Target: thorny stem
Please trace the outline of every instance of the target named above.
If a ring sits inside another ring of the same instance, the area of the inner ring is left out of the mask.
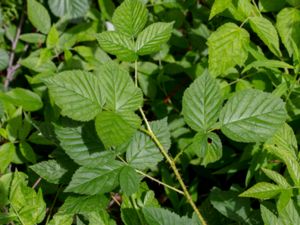
[[[138,108],[146,125],[147,129],[146,133],[150,136],[168,162],[172,169],[183,191],[184,195],[196,214],[200,221],[202,225],[207,225],[207,224],[196,205],[193,200],[178,170],[174,161],[162,144],[160,142],[152,130],[152,129],[146,116],[142,108]],[[137,81],[137,61],[135,61],[135,80]],[[137,82],[135,83],[137,87]]]
[[[18,43],[25,17],[25,10],[23,9],[19,24],[17,28],[16,35],[13,41],[12,40],[12,45],[10,54],[9,59],[9,65],[8,65],[6,78],[4,84],[4,88],[7,92],[10,83],[13,79],[13,76],[15,72],[20,66],[18,63],[14,65],[15,51],[17,44]]]

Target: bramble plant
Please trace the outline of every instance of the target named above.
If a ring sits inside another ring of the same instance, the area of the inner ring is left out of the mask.
[[[1,140],[0,155],[0,224],[25,225],[43,224],[52,225],[90,224],[105,225],[153,225],[286,224],[300,224],[300,168],[298,152],[300,104],[299,64],[300,60],[300,0],[217,0],[198,1],[126,0],[122,1],[104,0],[46,0],[5,0],[0,3],[0,67],[3,83],[0,93]]]

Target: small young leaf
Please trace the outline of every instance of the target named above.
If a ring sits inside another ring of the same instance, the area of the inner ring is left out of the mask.
[[[59,43],[59,32],[57,30],[55,25],[53,25],[50,30],[47,37],[46,44],[47,48],[50,49],[56,47]]]
[[[20,35],[20,40],[21,40],[28,43],[33,43],[40,44],[45,42],[46,38],[46,36],[42,34],[36,33],[27,33]]]
[[[115,26],[117,31],[119,32],[127,35],[131,38],[136,36],[144,27],[147,21],[147,18],[148,12],[146,8],[142,3],[141,0],[125,0],[115,11],[113,15],[112,21]]]
[[[230,98],[221,111],[220,116],[221,130],[225,135],[233,140],[243,142],[261,142],[265,141],[275,133],[277,129],[281,127],[285,121],[286,117],[285,105],[281,99],[270,94],[257,90],[250,89],[238,92]]]
[[[208,39],[209,63],[209,70],[211,74],[217,76],[226,73],[227,70],[237,65],[243,65],[246,60],[248,56],[248,53],[246,49],[247,45],[249,45],[250,39],[249,33],[244,29],[232,23],[226,23],[220,27],[214,32],[211,35]]]
[[[120,175],[120,185],[125,194],[129,196],[133,194],[138,191],[139,187],[140,180],[139,176],[135,170],[131,167],[130,166],[126,166],[121,170]]]
[[[27,142],[23,141],[19,144],[20,151],[22,155],[27,160],[32,163],[36,163],[36,155],[32,148]]]
[[[114,31],[106,31],[108,32],[103,32],[97,35],[96,37],[100,45],[103,50],[109,53],[117,56],[120,60],[125,61],[134,61],[137,59],[137,55],[135,51],[134,44],[134,42],[128,37]]]
[[[244,192],[239,195],[241,197],[249,197],[261,199],[269,199],[274,197],[280,193],[283,189],[283,188],[277,185],[265,182],[259,182]]]
[[[249,64],[243,69],[242,73],[244,73],[248,71],[253,68],[266,68],[271,69],[276,68],[291,69],[295,68],[291,65],[282,61],[276,60],[272,60],[262,59],[264,60],[260,60],[254,61]]]
[[[253,30],[268,47],[272,53],[273,53],[280,58],[281,54],[279,47],[279,40],[277,32],[275,28],[271,22],[267,19],[261,16],[257,16],[259,17],[250,17],[249,20],[250,25]]]
[[[67,169],[63,168],[56,160],[49,160],[47,161],[43,161],[34,165],[30,166],[31,169],[41,177],[50,183],[59,184],[62,177],[67,173]]]
[[[138,127],[140,126],[141,122],[140,118],[134,113],[130,111],[117,112],[105,111],[98,114],[96,118],[95,124],[98,135],[101,140],[106,148],[114,146],[118,146],[128,141],[132,136],[135,132]]]
[[[95,75],[88,72],[77,70],[71,70],[62,72],[53,77],[45,79],[44,81],[48,87],[51,95],[54,99],[55,102],[62,110],[61,114],[69,117],[75,120],[84,121],[88,121],[94,119],[96,115],[100,112],[105,102],[105,96],[102,90],[100,81]]]
[[[92,195],[104,193],[111,191],[119,185],[119,176],[120,172],[123,167],[123,164],[117,161],[113,161],[108,164],[104,165],[100,165],[95,168],[84,167],[80,167],[74,174],[71,181],[65,191],[68,192],[72,192],[80,194]]]
[[[293,46],[293,42],[295,43],[298,48],[300,48],[300,33],[298,32],[300,28],[300,10],[296,8],[283,8],[285,9],[281,10],[277,16],[277,19],[276,26],[282,41],[290,56],[293,54],[294,50]]]
[[[51,19],[49,14],[47,10],[42,4],[35,0],[27,0],[27,8],[28,16],[29,20],[35,28],[36,28],[41,32],[45,34],[46,34],[49,32],[51,25]]]
[[[146,55],[151,54],[157,52],[161,49],[161,45],[167,42],[171,36],[172,31],[174,22],[170,22],[172,23],[157,22],[157,23],[152,24],[147,27],[138,35],[135,48],[136,52],[140,55]]]
[[[220,139],[218,135],[214,133],[209,133],[205,134],[203,133],[199,133],[194,136],[192,144],[189,147],[189,149],[192,149],[194,153],[196,153],[202,160],[201,165],[202,165],[206,166],[209,162],[210,163],[214,162],[218,160],[222,157],[222,144]]]
[[[188,125],[193,129],[199,132],[207,132],[216,122],[218,118],[220,110],[221,110],[222,100],[220,88],[217,83],[216,80],[209,75],[205,74],[196,79],[184,93],[182,107],[182,112],[185,120]]]

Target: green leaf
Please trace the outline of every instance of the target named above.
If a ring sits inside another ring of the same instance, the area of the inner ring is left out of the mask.
[[[138,191],[139,188],[140,178],[136,171],[131,167],[130,166],[126,166],[121,170],[120,175],[120,185],[125,194],[129,196],[133,194]]]
[[[52,220],[49,221],[48,225],[72,225],[73,221],[73,215],[69,215],[68,214],[64,215],[54,215],[52,219]]]
[[[99,138],[96,132],[95,127],[93,123],[87,123],[82,126],[74,127],[67,127],[55,126],[55,132],[59,141],[60,141],[60,145],[64,150],[68,156],[72,159],[78,164],[84,166],[90,166],[95,167],[95,166],[109,163],[110,161],[114,159],[114,153],[110,151],[105,151],[105,148]]]
[[[275,60],[271,60],[266,59],[262,60],[259,60],[252,62],[245,67],[242,72],[243,73],[244,73],[248,71],[253,68],[261,68],[261,67],[269,69],[276,68],[290,69],[294,69],[295,68],[291,65],[282,61]]]
[[[113,15],[112,21],[117,31],[126,35],[127,35],[132,38],[136,36],[144,27],[147,21],[148,12],[146,8],[140,0],[125,0],[115,11]]]
[[[178,215],[168,210],[161,208],[154,208],[146,207],[142,209],[144,216],[148,224],[155,225],[176,225],[191,224],[193,223],[191,219],[187,217],[181,217]]]
[[[15,88],[10,91],[4,94],[5,93],[0,93],[0,99],[7,102],[11,103],[17,106],[21,106],[25,111],[36,111],[40,109],[43,105],[43,103],[40,97],[35,93],[29,90],[21,88]]]
[[[1,173],[5,173],[5,171],[8,166],[12,161],[15,154],[15,148],[14,144],[9,142],[9,143],[2,144],[0,148],[0,171]]]
[[[50,183],[59,184],[63,176],[67,173],[67,169],[63,167],[55,160],[49,160],[47,161],[43,161],[34,165],[30,166],[31,169],[41,177]]]
[[[127,143],[124,147],[126,151],[126,159],[129,164],[133,167],[139,169],[144,170],[148,168],[152,168],[156,166],[158,162],[164,158],[161,154],[159,149],[150,137],[141,131],[137,131],[129,143]],[[167,117],[166,119],[150,122],[151,128],[155,135],[166,150],[170,148],[171,144],[170,135],[168,128],[167,121]]]
[[[114,63],[108,63],[99,67],[98,72],[97,70],[97,75],[101,81],[101,82],[106,94],[106,100],[105,109],[117,112],[130,111],[138,110],[137,109],[142,106],[143,101],[143,97],[142,92],[139,88],[135,86],[128,72],[120,68],[120,66]]]
[[[249,45],[250,39],[249,33],[244,29],[232,23],[226,23],[218,28],[215,32],[212,33],[207,42],[208,46],[209,56],[209,70],[211,74],[217,76],[221,74],[225,74],[228,69],[237,65],[243,65],[246,60],[248,56],[248,51],[247,53],[246,47]]]
[[[46,214],[46,204],[43,199],[43,195],[40,189],[37,194],[32,188],[26,186],[27,183],[22,175],[15,171],[11,185],[10,194],[10,202],[11,206],[18,215],[18,219],[24,224],[37,224],[43,221]]]
[[[182,112],[185,120],[188,125],[193,129],[199,132],[207,132],[217,121],[222,104],[222,100],[220,88],[215,79],[209,75],[205,74],[196,79],[190,86],[190,87],[185,90],[183,98],[182,108]]]
[[[115,6],[113,1],[111,0],[98,0],[98,5],[99,3],[100,10],[102,14],[105,19],[110,21],[112,17],[113,13],[115,10]]]
[[[296,137],[292,128],[286,123],[274,134],[274,135],[272,138],[268,140],[266,144],[270,144],[278,147],[279,148],[284,149],[287,151],[291,151],[289,152],[294,153],[295,157],[298,151],[297,142],[297,141]]]
[[[297,7],[300,5],[300,1],[298,0],[285,0],[291,5]]]
[[[283,190],[280,194],[278,199],[276,203],[276,206],[279,214],[283,211],[288,204],[289,202],[292,198],[293,194],[293,190],[291,189],[287,189]]]
[[[9,64],[9,57],[8,52],[4,49],[0,49],[0,71],[1,71],[7,68]]]
[[[21,35],[20,36],[20,40],[21,40],[28,43],[34,43],[39,44],[44,43],[46,39],[45,35],[37,33],[26,33]]]
[[[272,0],[274,1],[266,0],[260,0],[259,3],[259,8],[260,8],[262,12],[277,12],[283,8],[285,6],[286,2],[281,0]]]
[[[106,208],[108,201],[107,197],[103,195],[99,194],[96,195],[88,196],[84,196],[78,195],[68,196],[61,207],[60,207],[58,212],[57,215],[61,215],[70,214],[72,215],[82,213],[80,214],[94,212],[99,210],[100,209]]]
[[[36,155],[31,146],[27,142],[23,141],[21,143],[20,141],[19,148],[21,153],[23,157],[27,160],[32,163],[36,163]]]
[[[298,48],[300,48],[300,33],[298,32],[300,28],[300,10],[299,10],[295,8],[283,8],[285,9],[281,10],[277,16],[276,26],[279,34],[281,38],[282,42],[287,50],[290,56],[292,55],[294,50],[293,46],[293,42],[295,43]]]
[[[119,175],[122,168],[123,164],[117,161],[113,161],[108,164],[104,165],[98,165],[98,167],[94,168],[82,167],[77,170],[74,174],[71,181],[65,191],[68,192],[72,192],[80,194],[92,195],[104,193],[111,191],[119,185]]]
[[[140,125],[141,121],[139,117],[134,113],[130,111],[117,112],[105,111],[98,114],[96,118],[95,124],[98,135],[103,143],[105,147],[109,147],[121,145],[130,139]]]
[[[61,114],[69,117],[75,120],[84,121],[88,121],[94,119],[101,110],[105,102],[105,96],[102,90],[100,81],[98,77],[91,73],[83,71],[77,70],[71,70],[62,72],[53,77],[45,79],[44,81],[48,87],[51,95],[54,99],[55,103],[62,109]]]
[[[295,202],[291,199],[287,205],[279,214],[279,216],[282,222],[282,224],[299,224],[300,222],[299,204],[298,202]]]
[[[249,90],[239,91],[230,98],[221,111],[220,115],[221,131],[228,137],[233,140],[241,142],[261,142],[265,141],[269,138],[282,126],[285,121],[286,117],[285,105],[281,99],[270,94],[258,90],[250,89]]]
[[[100,45],[103,50],[109,53],[117,56],[120,60],[125,61],[134,61],[137,59],[137,55],[135,51],[134,43],[131,38],[128,37],[114,31],[106,31],[108,32],[103,32],[97,35],[96,37]]]
[[[89,1],[87,0],[48,0],[48,4],[52,13],[56,16],[58,17],[62,17],[64,16],[68,18],[73,18],[71,19],[82,17],[86,14],[89,8]]]
[[[261,199],[269,199],[274,197],[280,193],[283,189],[283,188],[277,185],[265,182],[259,182],[244,192],[239,195],[241,197],[249,197]]]
[[[249,20],[250,25],[252,29],[259,37],[268,47],[272,53],[273,53],[280,58],[281,54],[279,46],[279,40],[278,35],[276,29],[271,22],[267,19],[261,16],[257,16],[259,17],[250,17]]]
[[[35,0],[27,0],[27,11],[29,20],[35,28],[36,28],[41,32],[45,34],[46,34],[49,32],[51,25],[51,19],[49,14],[47,10],[42,4]]]
[[[53,25],[50,30],[47,36],[46,45],[48,49],[54,48],[54,47],[58,46],[59,42],[59,32],[57,30],[55,25]]]
[[[209,20],[210,20],[216,15],[220,13],[221,13],[227,9],[230,4],[231,4],[232,0],[215,0],[210,12]]]
[[[196,134],[191,145],[189,147],[200,159],[201,157],[201,165],[205,166],[210,163],[214,162],[218,160],[222,157],[222,144],[220,139],[218,135],[210,132],[211,133],[200,133]]]
[[[274,171],[264,168],[262,168],[263,171],[267,177],[268,177],[280,186],[284,187],[285,188],[289,188],[290,186],[286,179],[280,174],[278,172]]]
[[[277,215],[275,215],[267,208],[263,205],[261,203],[260,208],[261,214],[263,221],[265,225],[274,225],[274,224],[278,225],[282,225],[276,216]]]
[[[157,22],[157,23],[152,24],[145,28],[138,36],[136,42],[136,48],[135,46],[136,52],[140,55],[146,55],[151,54],[157,52],[161,49],[162,44],[166,43],[169,39],[171,36],[172,31],[174,22],[170,22],[172,23]]]

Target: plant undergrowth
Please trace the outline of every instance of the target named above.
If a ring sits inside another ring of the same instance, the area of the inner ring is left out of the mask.
[[[99,225],[195,225],[244,224],[289,225],[300,224],[300,170],[298,144],[299,139],[300,91],[299,77],[300,47],[300,0],[209,0],[197,1],[169,0],[72,0],[2,0],[0,4],[0,71],[2,82],[0,94],[0,224],[23,225],[45,224],[50,225],[92,224]]]

